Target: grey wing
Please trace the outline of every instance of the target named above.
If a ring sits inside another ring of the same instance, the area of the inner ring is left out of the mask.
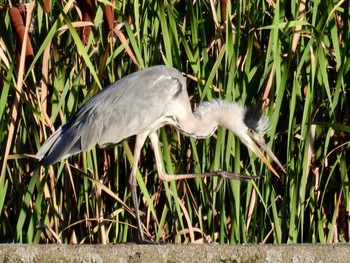
[[[132,74],[107,87],[95,95],[82,106],[71,118],[66,124],[62,126],[46,141],[38,152],[36,158],[40,159],[41,164],[46,166],[68,157],[78,152],[90,150],[97,145],[104,147],[111,144],[115,144],[129,137],[140,133],[150,129],[155,129],[163,125],[158,120],[166,115],[168,107],[173,104],[174,99],[179,92],[185,92],[187,93],[185,83],[181,74],[177,70],[163,66],[156,66]]]

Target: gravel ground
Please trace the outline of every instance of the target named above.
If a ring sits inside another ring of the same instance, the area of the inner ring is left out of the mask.
[[[324,244],[315,245],[311,244],[293,245],[210,245],[185,245],[179,244],[151,245],[124,244],[106,245],[32,245],[10,244],[0,244],[0,262],[21,262],[25,263],[30,262],[100,262],[133,262],[137,263],[146,262],[168,263],[177,262],[267,262],[293,262],[297,263],[306,262],[346,262],[350,262],[350,244]]]

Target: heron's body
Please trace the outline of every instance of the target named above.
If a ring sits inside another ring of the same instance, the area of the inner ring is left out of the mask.
[[[67,123],[59,128],[56,132],[43,146],[38,153],[37,157],[42,160],[43,165],[49,165],[74,154],[81,151],[86,151],[91,149],[97,145],[103,147],[117,143],[127,138],[138,134],[148,130],[151,132],[172,121],[172,119],[165,116],[172,116],[172,111],[176,111],[176,104],[172,101],[175,97],[178,100],[184,99],[188,100],[186,88],[186,86],[180,72],[171,68],[165,68],[160,66],[151,68],[127,76],[116,82],[108,86],[88,100],[71,118]],[[144,80],[135,87],[135,81],[141,78]],[[189,104],[183,111],[190,111]],[[182,110],[177,106],[178,111]]]
[[[262,137],[268,128],[268,119],[258,111],[248,110],[244,107],[235,103],[219,100],[202,103],[193,113],[190,105],[185,80],[180,72],[176,69],[164,66],[156,66],[129,75],[110,85],[95,95],[83,105],[71,118],[67,123],[59,128],[43,145],[36,156],[42,165],[46,166],[68,157],[78,152],[90,150],[97,145],[103,147],[117,143],[129,137],[137,135],[134,153],[135,162],[131,171],[130,182],[139,231],[142,231],[138,213],[136,193],[136,170],[140,152],[145,140],[149,135],[153,146],[160,179],[172,180],[195,177],[199,175],[188,175],[176,176],[166,175],[162,167],[158,147],[158,138],[156,132],[159,128],[165,125],[172,125],[186,135],[198,138],[208,137],[214,132],[218,125],[222,125],[232,131],[250,149],[254,152],[276,173],[263,157],[255,144],[265,147]],[[264,148],[274,160],[281,167],[277,159],[268,148]],[[143,233],[141,232],[138,237],[143,241]]]

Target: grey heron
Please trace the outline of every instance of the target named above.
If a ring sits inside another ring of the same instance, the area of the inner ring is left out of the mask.
[[[167,125],[172,125],[185,135],[197,138],[203,138],[211,136],[220,124],[232,132],[253,152],[261,159],[274,174],[278,176],[277,172],[262,153],[260,147],[284,171],[283,167],[275,155],[266,145],[263,138],[268,128],[268,119],[260,110],[249,109],[236,103],[217,99],[209,102],[202,103],[193,112],[190,104],[185,79],[177,69],[161,65],[148,68],[129,75],[108,86],[93,96],[74,113],[71,118],[47,139],[36,155],[40,165],[48,166],[79,152],[90,150],[97,145],[103,147],[116,144],[132,136],[136,136],[134,151],[134,161],[132,165],[129,182],[138,230],[138,237],[140,242],[147,242],[143,233],[139,212],[139,206],[137,198],[137,186],[136,175],[141,149],[145,141],[149,136],[154,153],[159,180],[168,181],[200,177],[217,176],[224,178],[229,178],[246,180],[251,177],[222,171],[212,173],[172,175],[168,174],[164,171],[159,150],[157,130],[161,127]]]

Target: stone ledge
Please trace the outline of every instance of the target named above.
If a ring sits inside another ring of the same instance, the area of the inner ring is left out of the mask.
[[[145,262],[155,262],[159,263],[168,262],[242,262],[284,262],[282,263],[293,262],[297,263],[306,262],[337,262],[341,263],[350,262],[350,244],[316,244],[280,245],[218,245],[214,244],[196,245],[171,244],[157,245],[120,244],[110,245],[32,245],[10,244],[0,244],[0,262],[54,262],[121,262],[125,263],[132,262],[138,263]]]

